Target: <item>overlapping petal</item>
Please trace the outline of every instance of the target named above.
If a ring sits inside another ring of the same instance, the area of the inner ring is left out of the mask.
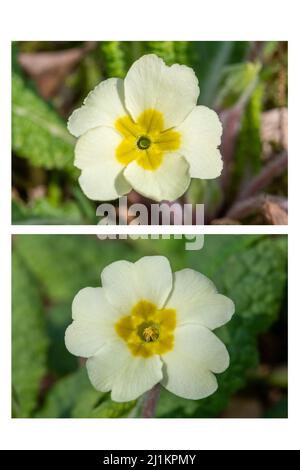
[[[125,103],[133,119],[137,120],[140,114],[147,109],[155,109],[163,113],[164,119],[164,128],[166,129],[180,124],[190,112],[196,104],[199,93],[199,89],[197,77],[192,69],[184,65],[175,64],[170,67],[166,66],[163,60],[153,54],[149,54],[142,57],[132,65],[127,74],[124,81],[125,95]]]
[[[127,193],[131,190],[131,186],[125,179],[123,175],[124,165],[117,161],[116,156],[116,148],[119,144],[121,140],[120,136],[114,129],[107,127],[98,127],[88,131],[78,139],[75,149],[75,165],[82,170],[79,182],[83,191],[90,199],[99,200],[112,200],[122,195]]]
[[[221,142],[222,126],[216,113],[212,110],[204,106],[196,106],[183,122],[179,125],[177,129],[181,134],[181,146],[178,151],[185,157],[189,164],[190,168],[190,176],[194,178],[210,179],[218,177],[221,173],[223,166],[221,155],[218,147]]]
[[[172,289],[172,272],[168,259],[162,256],[151,256],[144,257],[134,263],[126,261],[117,261],[109,265],[103,270],[101,275],[102,285],[106,296],[110,303],[123,314],[129,314],[133,306],[142,299],[152,302],[159,308],[162,308]]]
[[[102,288],[94,288],[88,287],[79,291],[73,300],[72,309],[72,313],[73,323],[67,328],[65,336],[65,343],[68,350],[74,355],[82,357],[89,357],[96,353],[107,341],[110,341],[116,337],[116,333],[113,324],[119,317],[118,313],[107,301],[104,295]]]
[[[229,356],[226,348],[216,335],[206,328],[198,325],[185,325],[177,328],[175,336],[174,349],[163,356],[162,358],[164,365],[163,371],[164,377],[161,383],[166,389],[179,396],[190,399],[199,399],[204,398],[215,392],[218,385],[215,377],[212,373],[221,373],[229,366]]]
[[[202,325],[212,330],[221,326],[230,320],[234,312],[234,303],[229,298],[217,293],[216,287],[206,276],[192,269],[185,269],[174,273],[174,286],[170,297],[167,303],[167,307],[176,309],[177,313],[178,324],[194,323]]]
[[[150,170],[145,170],[135,161],[131,162],[124,171],[124,175],[126,179],[136,191],[143,195],[156,201],[168,200],[173,201],[180,197],[186,190],[190,182],[189,170],[189,166],[185,159],[174,152],[166,154],[162,157],[162,162],[159,167],[152,171]]]
[[[87,367],[89,378],[96,389],[105,392],[112,390],[111,396],[112,400],[119,402],[124,402],[134,400],[160,382],[162,378],[162,363],[158,355],[147,359],[140,357],[133,359],[131,354],[125,344],[120,341],[113,341],[101,348],[98,353],[87,361]]]
[[[114,127],[115,120],[127,113],[124,104],[124,87],[123,80],[116,78],[111,78],[102,82],[93,89],[86,98],[83,105],[74,111],[70,117],[68,123],[68,129],[75,137],[79,137],[90,129],[101,126],[107,126]]]

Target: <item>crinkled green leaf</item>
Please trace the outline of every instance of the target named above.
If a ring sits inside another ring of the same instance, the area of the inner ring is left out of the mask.
[[[285,253],[277,243],[278,238],[274,236],[262,240],[254,245],[244,252],[231,256],[215,275],[214,280],[222,293],[231,297],[236,305],[236,315],[242,318],[244,327],[256,333],[260,333],[270,326],[277,318],[283,296],[285,292],[286,280],[287,246],[285,243]]]
[[[253,245],[257,243],[264,238],[264,235],[240,235],[236,236],[228,235],[205,235],[204,240],[204,246],[201,252],[197,252],[197,256],[195,256],[195,252],[191,251],[187,251],[186,254],[187,262],[189,267],[204,273],[215,281],[215,276],[218,271],[226,262],[231,256],[239,256],[240,253],[244,252]]]
[[[28,86],[23,78],[13,70],[12,77],[12,147],[14,152],[20,157],[28,159],[32,165],[50,169],[72,168],[74,152],[74,140],[67,130],[66,125],[53,108],[40,97],[32,88]]]
[[[41,380],[46,371],[46,364],[47,340],[45,328],[45,320],[42,302],[41,295],[37,287],[31,274],[24,265],[18,255],[14,252],[13,259],[12,270],[13,274],[12,293],[12,376],[13,398],[13,415],[16,417],[29,417],[35,408],[36,408]]]

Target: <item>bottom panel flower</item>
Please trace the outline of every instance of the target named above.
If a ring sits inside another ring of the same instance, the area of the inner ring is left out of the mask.
[[[101,240],[95,236],[79,235],[18,235],[13,238],[12,389],[12,417],[17,418],[203,418],[250,417],[254,418],[287,417],[287,237],[256,235],[206,235],[203,243],[197,238],[182,236],[117,237]]]

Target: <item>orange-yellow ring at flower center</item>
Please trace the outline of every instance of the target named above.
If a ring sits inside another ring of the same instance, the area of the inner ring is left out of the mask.
[[[133,307],[129,315],[122,317],[115,325],[115,329],[117,333],[126,343],[133,356],[140,356],[146,358],[150,357],[156,354],[160,355],[172,350],[174,345],[174,332],[176,325],[176,310],[167,308],[159,309],[152,303],[147,300],[141,300]]]
[[[161,164],[165,153],[173,152],[179,149],[181,141],[181,136],[180,132],[170,129],[164,129],[164,121],[162,112],[153,109],[147,109],[141,113],[136,122],[128,115],[118,118],[115,122],[115,129],[122,135],[123,139],[116,150],[116,159],[122,164],[127,165],[133,161],[146,170],[156,170]]]

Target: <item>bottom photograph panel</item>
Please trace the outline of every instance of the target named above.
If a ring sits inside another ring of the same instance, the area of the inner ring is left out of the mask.
[[[175,236],[110,237],[104,240],[96,236],[82,235],[16,235],[12,241],[12,417],[17,418],[287,418],[287,235],[235,235]]]

